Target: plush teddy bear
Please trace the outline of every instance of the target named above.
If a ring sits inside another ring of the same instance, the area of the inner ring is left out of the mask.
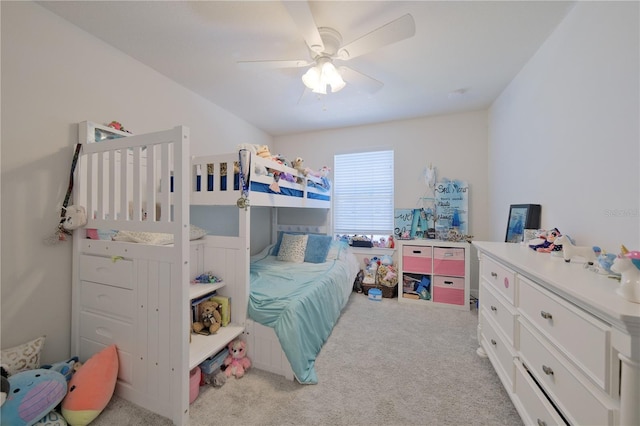
[[[233,375],[237,378],[241,378],[244,374],[251,366],[251,361],[246,355],[246,343],[241,340],[234,340],[228,344],[229,354],[224,361],[224,365],[226,366],[225,373],[228,378]]]
[[[221,326],[222,318],[218,309],[219,305],[218,303],[212,300],[206,300],[199,304],[201,315],[201,321],[195,322],[193,323],[192,328],[195,333],[204,334],[208,331],[209,334],[215,334]]]
[[[301,175],[307,176],[309,169],[304,166],[304,160],[300,157],[296,157],[292,164],[292,167],[298,171]],[[299,177],[296,179],[297,183],[302,184],[305,180]]]

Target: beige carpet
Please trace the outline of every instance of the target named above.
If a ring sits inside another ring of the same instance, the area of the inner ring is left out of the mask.
[[[488,360],[479,358],[475,352],[477,347],[476,332],[478,319],[476,310],[461,311],[429,305],[419,306],[398,303],[396,299],[384,299],[380,302],[369,301],[363,294],[353,294],[332,334],[319,355],[316,364],[319,381],[318,385],[301,385],[269,373],[253,369],[240,379],[231,378],[222,388],[201,387],[198,399],[190,406],[190,425],[504,425],[523,425],[521,420]],[[171,425],[170,421],[115,397],[92,425]]]

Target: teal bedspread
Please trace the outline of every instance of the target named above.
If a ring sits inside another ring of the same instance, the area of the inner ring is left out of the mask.
[[[330,334],[340,315],[341,311],[346,304],[351,290],[352,280],[347,262],[340,260],[333,260],[318,264],[310,263],[294,263],[278,261],[276,257],[264,254],[252,257],[250,270],[251,278],[251,287],[248,310],[249,317],[260,324],[273,328],[289,361],[297,380],[304,384],[317,384],[317,377],[314,365],[317,356]],[[345,291],[345,284],[350,287]]]

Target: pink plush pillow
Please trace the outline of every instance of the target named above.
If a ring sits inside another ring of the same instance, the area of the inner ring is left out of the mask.
[[[83,426],[88,424],[99,415],[109,402],[114,392],[117,379],[119,365],[117,352],[115,344],[105,348],[88,359],[72,377],[69,383],[69,389],[67,395],[62,403],[62,414],[70,425]]]

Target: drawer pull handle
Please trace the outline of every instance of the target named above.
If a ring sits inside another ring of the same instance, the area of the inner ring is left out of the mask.
[[[540,419],[537,419],[537,422],[538,426],[545,426],[547,425],[546,422]]]
[[[444,281],[443,284],[448,285],[454,285],[454,282],[452,281]]]
[[[499,275],[495,272],[491,272],[490,274],[493,278],[497,278],[498,276]]]
[[[552,314],[544,311],[541,311],[540,314],[542,317],[542,318],[550,320],[551,318],[552,320]]]
[[[492,305],[491,308],[492,311],[496,312],[497,310],[497,308],[496,307]]]
[[[421,252],[421,250],[413,250],[412,252],[415,254],[420,254]]]
[[[554,375],[554,371],[549,367],[545,365],[543,365],[542,368],[543,372],[547,375]]]
[[[446,252],[445,254],[444,252],[444,257],[450,257],[454,256],[454,254],[450,252]]]
[[[494,339],[490,339],[492,340],[490,341],[493,346],[496,346],[497,344],[497,343]]]

